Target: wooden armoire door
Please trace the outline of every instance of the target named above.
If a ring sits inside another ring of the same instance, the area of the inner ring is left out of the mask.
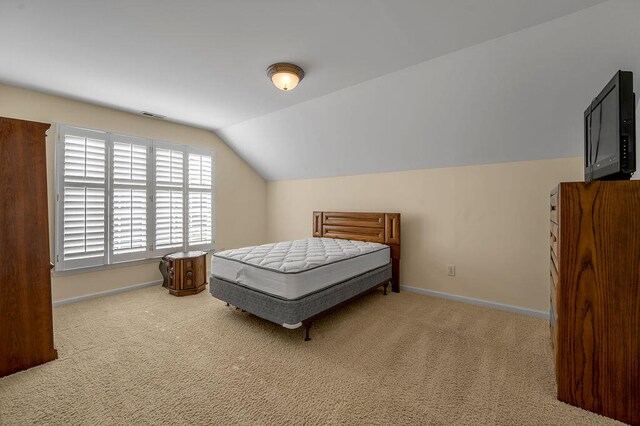
[[[39,123],[0,117],[0,256],[2,263],[0,270],[0,377],[56,359],[57,355],[53,341],[52,307],[49,242],[47,185],[45,137],[50,124]]]

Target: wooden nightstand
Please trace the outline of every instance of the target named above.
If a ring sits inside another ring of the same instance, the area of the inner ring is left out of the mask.
[[[170,294],[177,296],[182,296],[196,294],[205,289],[207,283],[206,276],[206,253],[201,251],[193,251],[174,253],[164,256],[161,261],[159,267],[164,279],[163,286],[169,289]]]

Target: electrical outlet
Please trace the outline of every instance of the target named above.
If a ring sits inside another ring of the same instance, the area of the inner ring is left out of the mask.
[[[447,265],[448,271],[448,275],[451,276],[455,276],[456,274],[456,269],[455,265]]]

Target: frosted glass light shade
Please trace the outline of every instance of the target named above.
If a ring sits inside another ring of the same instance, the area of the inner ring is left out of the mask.
[[[294,89],[298,84],[300,80],[297,75],[290,73],[285,72],[281,72],[273,75],[271,78],[274,85],[281,90],[286,91]]]
[[[293,64],[282,63],[278,63],[270,66],[267,70],[267,74],[275,86],[280,90],[287,91],[294,89],[302,79],[304,76],[304,71],[299,67]]]

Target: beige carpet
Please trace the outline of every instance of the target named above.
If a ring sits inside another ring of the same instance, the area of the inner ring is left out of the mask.
[[[52,424],[261,424],[268,425],[337,424],[360,425],[437,424],[574,425],[613,424],[610,420],[556,401],[547,323],[543,320],[404,292],[387,296],[375,292],[333,313],[313,326],[311,342],[303,342],[302,330],[288,330],[233,309],[205,293],[176,299],[159,286],[64,306],[54,310],[56,345],[60,354],[57,361],[0,379],[0,425]]]

